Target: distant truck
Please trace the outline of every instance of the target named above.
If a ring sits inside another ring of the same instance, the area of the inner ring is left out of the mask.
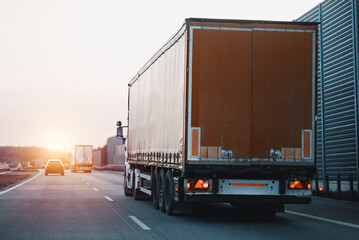
[[[86,172],[91,172],[93,168],[93,145],[76,145],[75,148],[75,155],[71,168],[71,172],[83,171]]]
[[[146,196],[152,196],[154,207],[170,214],[178,207],[194,202],[229,202],[235,207],[249,208],[271,213],[284,211],[284,204],[291,203],[307,204],[311,202],[311,182],[315,173],[315,136],[317,69],[317,25],[313,23],[234,20],[201,19],[189,18],[181,28],[145,65],[129,83],[127,158],[125,163],[124,182],[124,192],[126,196],[132,195],[136,200]],[[118,138],[123,137],[123,127],[119,120],[117,131]]]

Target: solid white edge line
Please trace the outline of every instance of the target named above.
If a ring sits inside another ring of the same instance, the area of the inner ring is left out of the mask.
[[[94,187],[93,188],[94,191],[98,191],[98,189]]]
[[[89,185],[91,184],[87,182],[86,184]]]
[[[26,183],[27,183],[38,177],[42,172],[43,171],[39,170],[38,174],[31,178],[12,187],[6,190],[0,192],[0,195],[2,195],[15,189],[25,184]]]
[[[137,224],[144,230],[151,230],[150,228],[137,218],[134,216],[128,216]]]
[[[8,173],[11,173],[13,171],[8,171],[4,172],[0,172],[0,175]]]
[[[285,211],[285,212],[291,214],[296,215],[313,219],[327,222],[331,223],[345,226],[354,228],[359,229],[359,225],[345,222],[340,221],[327,218],[315,216],[307,214],[297,212],[286,210]]]
[[[114,201],[114,200],[107,196],[103,196],[109,201]]]

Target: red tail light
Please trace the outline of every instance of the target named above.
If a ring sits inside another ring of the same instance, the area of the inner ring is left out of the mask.
[[[311,189],[311,185],[309,181],[302,181],[296,180],[294,181],[289,181],[289,183],[288,184],[290,189]]]
[[[210,181],[206,179],[188,179],[186,185],[188,191],[207,191],[212,188],[210,186]]]

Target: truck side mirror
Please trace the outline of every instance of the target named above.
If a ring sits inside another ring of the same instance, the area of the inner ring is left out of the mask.
[[[121,121],[117,121],[117,125],[116,123],[117,127],[117,138],[123,138],[123,129]]]

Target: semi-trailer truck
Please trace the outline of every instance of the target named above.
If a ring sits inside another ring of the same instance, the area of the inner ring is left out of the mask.
[[[83,171],[84,172],[91,172],[93,168],[93,145],[75,145],[75,153],[71,169],[71,172]]]
[[[317,48],[317,23],[205,19],[189,18],[175,35],[144,65],[128,85],[128,119],[127,159],[125,163],[124,180],[124,195],[140,199],[146,196],[151,197],[155,208],[172,215],[176,207],[195,202],[221,202],[230,203],[234,206],[249,206],[273,212],[284,211],[284,204],[296,203],[307,204],[311,202],[311,181],[315,173],[315,139],[317,68],[316,64]],[[123,137],[123,125],[117,121],[117,137]]]

